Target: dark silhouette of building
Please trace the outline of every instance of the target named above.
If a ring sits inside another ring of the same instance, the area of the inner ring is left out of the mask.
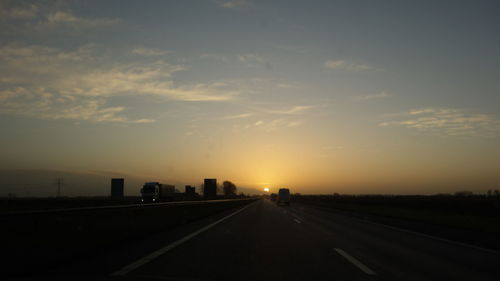
[[[185,188],[185,195],[190,196],[194,196],[196,194],[195,187],[190,185],[186,185]]]
[[[111,179],[111,197],[116,198],[122,198],[124,195],[124,179],[122,178],[115,178]]]
[[[174,194],[176,192],[175,185],[165,184],[161,184],[162,192],[162,193],[167,194]]]
[[[203,192],[204,198],[214,198],[216,197],[217,189],[217,180],[215,179],[204,179],[204,185]]]

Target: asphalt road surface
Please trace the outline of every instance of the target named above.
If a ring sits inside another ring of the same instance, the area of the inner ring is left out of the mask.
[[[30,279],[71,280],[303,280],[500,280],[500,253],[463,245],[356,219],[342,214],[294,203],[290,206],[278,206],[269,200],[260,200],[244,207],[186,225],[165,233],[159,233],[146,239],[122,246],[79,261],[57,266],[43,273],[34,273]]]

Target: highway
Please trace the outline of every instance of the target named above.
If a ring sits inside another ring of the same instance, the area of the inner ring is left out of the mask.
[[[291,206],[279,206],[268,200],[261,200],[242,207],[162,233],[155,234],[141,241],[134,241],[70,263],[54,267],[46,272],[34,273],[25,280],[230,280],[499,280],[500,253],[471,247],[389,227],[361,220],[331,211],[327,211],[293,202]]]

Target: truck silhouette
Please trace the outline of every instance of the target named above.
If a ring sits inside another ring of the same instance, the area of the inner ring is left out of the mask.
[[[279,205],[284,204],[286,205],[290,205],[290,193],[289,189],[285,188],[280,188],[278,192],[277,203]]]
[[[175,199],[175,185],[162,184],[158,182],[146,182],[141,189],[141,197],[142,197],[141,201],[146,203],[148,202],[152,203],[166,201],[171,201]]]

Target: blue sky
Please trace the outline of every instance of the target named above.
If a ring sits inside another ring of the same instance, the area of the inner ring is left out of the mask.
[[[199,182],[204,176],[231,179],[244,187],[290,186],[304,192],[362,192],[427,193],[465,189],[483,190],[498,184],[500,120],[500,36],[499,3],[493,1],[206,1],[1,1],[0,74],[1,169],[107,170],[189,184]]]

